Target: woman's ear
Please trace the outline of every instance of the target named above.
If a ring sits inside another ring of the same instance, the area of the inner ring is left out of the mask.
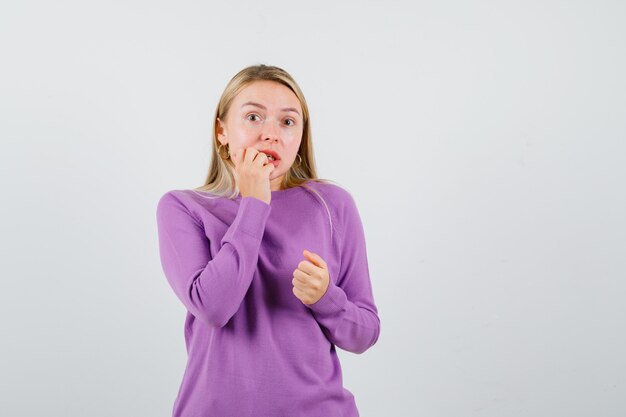
[[[220,142],[224,145],[226,145],[226,143],[224,139],[227,135],[224,127],[222,122],[221,121],[218,116],[216,123],[217,127],[216,129],[217,137]]]

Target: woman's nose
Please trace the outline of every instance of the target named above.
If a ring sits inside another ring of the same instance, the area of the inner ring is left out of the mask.
[[[279,130],[276,126],[278,122],[270,119],[266,119],[263,124],[263,128],[262,135],[263,133],[263,138],[275,138],[279,136],[278,133]]]

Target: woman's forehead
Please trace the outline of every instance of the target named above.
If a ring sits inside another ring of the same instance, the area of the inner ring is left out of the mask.
[[[267,108],[268,107],[286,108],[293,107],[300,110],[300,101],[291,89],[277,82],[264,80],[255,81],[246,86],[237,96],[235,100],[239,107],[249,103],[255,103]]]

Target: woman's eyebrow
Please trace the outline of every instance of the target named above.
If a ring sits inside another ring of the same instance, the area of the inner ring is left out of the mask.
[[[254,106],[267,110],[267,108],[259,103],[249,101],[245,103],[240,107],[243,107],[247,105],[251,105]],[[280,110],[285,111],[291,111],[297,113],[299,116],[300,114],[295,108],[291,107],[290,107],[288,108],[284,108]]]

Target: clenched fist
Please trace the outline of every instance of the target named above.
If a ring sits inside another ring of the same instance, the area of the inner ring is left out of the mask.
[[[300,262],[297,267],[293,272],[293,288],[292,290],[296,297],[302,301],[306,305],[314,304],[324,295],[329,285],[330,276],[326,262],[318,255],[307,250],[304,250],[303,253],[306,259]]]

